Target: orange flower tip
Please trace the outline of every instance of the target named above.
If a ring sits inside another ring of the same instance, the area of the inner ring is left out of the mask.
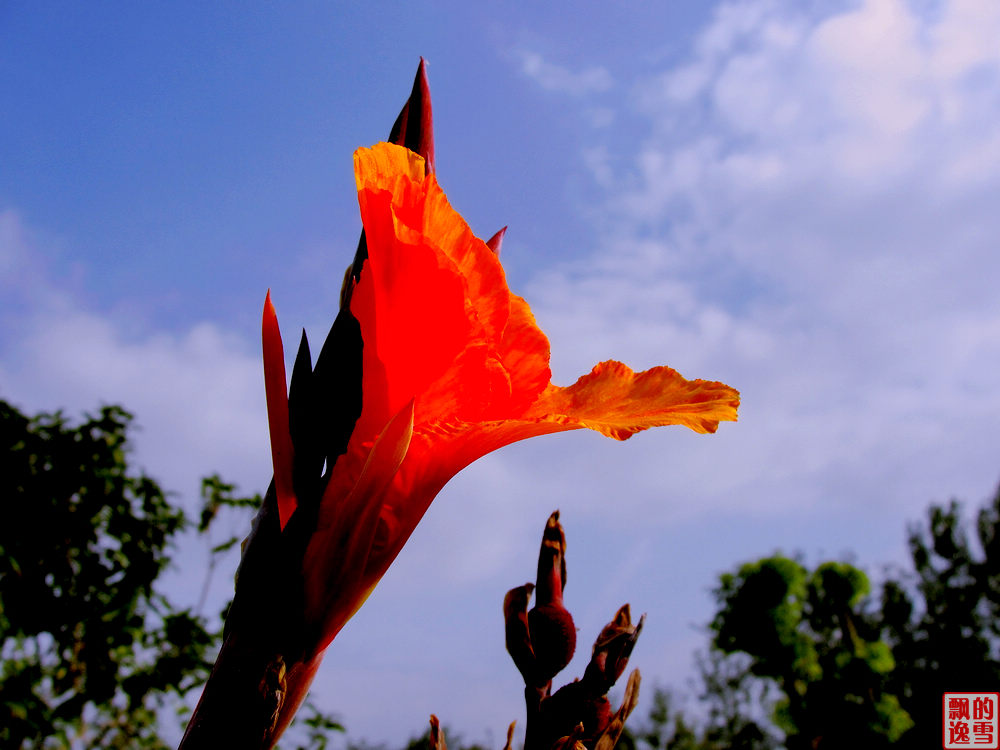
[[[354,153],[354,160],[356,183],[359,192],[368,188],[385,189],[384,185],[391,185],[400,175],[415,183],[421,183],[425,176],[425,161],[423,157],[408,149],[392,144],[378,144],[371,148],[358,148]]]

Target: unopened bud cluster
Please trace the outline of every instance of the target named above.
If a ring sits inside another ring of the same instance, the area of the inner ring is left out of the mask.
[[[510,590],[505,596],[503,608],[507,649],[524,680],[527,719],[524,750],[585,750],[611,750],[624,729],[624,722],[638,699],[639,671],[634,669],[629,678],[622,707],[612,712],[607,693],[623,673],[643,623],[644,616],[633,626],[628,603],[623,605],[598,636],[589,662],[582,677],[552,692],[552,680],[572,659],[576,645],[576,631],[572,616],[564,606],[563,591],[566,584],[565,535],[556,510],[548,519],[543,534],[535,584],[528,583]],[[535,605],[529,611],[528,604],[533,591],[536,597]]]

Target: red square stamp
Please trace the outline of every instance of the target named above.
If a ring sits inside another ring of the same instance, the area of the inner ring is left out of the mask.
[[[943,747],[947,750],[954,748],[971,748],[996,749],[1000,748],[1000,699],[1000,693],[992,692],[977,693],[965,692],[945,692],[943,696]]]

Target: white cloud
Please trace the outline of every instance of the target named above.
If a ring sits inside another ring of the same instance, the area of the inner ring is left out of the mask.
[[[881,497],[915,517],[927,500],[954,492],[975,498],[989,489],[1000,468],[987,448],[999,438],[1000,394],[988,374],[1000,370],[1000,304],[993,288],[1000,271],[994,240],[1000,233],[994,198],[1000,185],[996,122],[1000,120],[1000,51],[985,40],[1000,36],[1000,14],[993,3],[943,4],[936,15],[902,2],[874,0],[843,9],[764,1],[723,4],[695,44],[692,58],[652,75],[637,88],[634,101],[649,125],[649,137],[616,162],[607,147],[589,145],[585,159],[608,196],[600,258],[555,270],[527,293],[553,342],[572,340],[573,376],[585,360],[618,352],[643,366],[667,361],[689,376],[723,379],[744,391],[740,425],[724,426],[706,450],[698,439],[650,437],[671,450],[671,485],[696,498],[703,514],[728,506],[769,512],[838,502],[833,490],[862,504]],[[711,475],[712,450],[725,462],[725,479]],[[635,481],[654,471],[637,453]]]
[[[158,478],[169,478],[163,484],[190,497],[198,488],[197,478],[216,471],[250,489],[267,483],[266,424],[260,404],[259,364],[242,350],[241,343],[206,322],[179,336],[158,334],[139,341],[126,341],[110,320],[86,311],[65,309],[38,314],[25,321],[21,338],[8,349],[2,374],[6,396],[31,411],[65,409],[68,415],[91,412],[103,404],[120,403],[136,415],[138,458],[143,468]]]
[[[527,50],[519,50],[516,54],[520,62],[521,71],[544,89],[576,96],[581,96],[608,91],[613,85],[614,81],[608,70],[601,66],[592,66],[576,71],[547,61],[539,53]],[[609,125],[609,115],[605,109],[595,110],[593,118],[596,125]]]

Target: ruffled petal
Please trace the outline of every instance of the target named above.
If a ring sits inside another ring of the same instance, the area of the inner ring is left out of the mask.
[[[736,421],[739,402],[739,392],[723,383],[703,380],[688,380],[669,367],[655,367],[637,374],[621,362],[609,361],[599,364],[570,387],[550,386],[524,416],[596,430],[606,436],[622,440],[651,427],[670,425],[682,425],[700,433],[715,433],[720,421]]]

